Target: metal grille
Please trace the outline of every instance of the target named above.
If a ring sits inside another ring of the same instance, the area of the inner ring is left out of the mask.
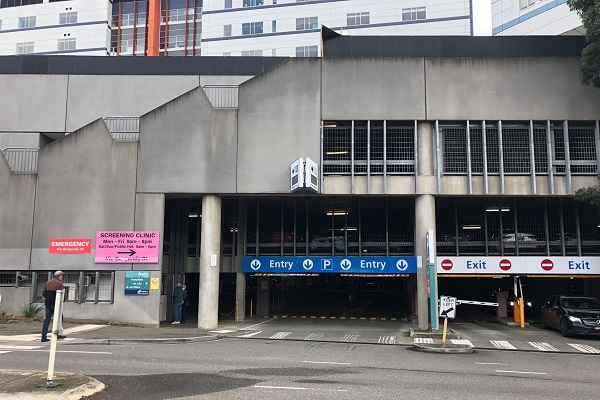
[[[543,174],[548,173],[548,164],[547,141],[546,127],[534,126],[533,129],[534,150],[535,166],[535,172]]]
[[[16,283],[16,272],[0,272],[0,286],[14,286]]]
[[[531,166],[529,142],[529,127],[523,127],[515,126],[513,127],[503,127],[502,133],[503,143],[503,158],[504,172],[507,174],[527,174],[531,172]]]
[[[113,283],[113,272],[100,272],[99,277],[99,281],[97,282],[98,288],[98,302],[108,302],[112,301]]]
[[[383,174],[384,147],[383,134],[383,127],[373,127],[372,125],[371,130],[370,139],[371,143],[370,150],[370,163],[371,161],[370,170],[371,174]]]
[[[74,302],[78,302],[79,298],[79,286],[80,272],[65,272],[64,275],[63,282],[65,293],[64,298],[66,303],[69,301]]]
[[[387,126],[386,144],[387,148],[387,174],[413,174],[415,170],[414,165],[415,161],[414,156],[415,151],[414,134],[414,126]]]
[[[139,140],[139,117],[105,117],[104,121],[114,140],[119,141],[130,142]]]
[[[16,174],[37,174],[38,152],[38,148],[5,148],[3,152],[11,171]]]
[[[557,127],[553,129],[554,151],[554,159],[555,173],[562,174],[566,173],[566,158],[565,147],[564,142],[563,129]]]
[[[486,144],[487,164],[487,168],[488,174],[499,174],[500,170],[500,161],[499,146],[498,129],[496,126],[492,127],[486,126]]]
[[[367,158],[368,154],[367,149],[367,127],[355,127],[354,134],[354,173],[359,175],[367,173]]]
[[[595,135],[593,127],[569,127],[569,147],[571,166],[571,172],[574,174],[588,174],[597,172],[597,158],[595,142]]]
[[[480,127],[476,127],[470,126],[470,140],[471,162],[471,172],[474,174],[483,174],[483,141],[482,130]]]
[[[441,134],[443,139],[444,172],[448,174],[458,173],[459,174],[467,174],[467,164],[466,127],[458,126],[454,127],[440,127]]]
[[[203,88],[209,100],[214,108],[238,108],[238,93],[239,89],[238,86],[230,85],[207,85],[203,87]]]
[[[351,174],[351,127],[338,127],[336,128],[324,128],[323,137],[323,174]]]

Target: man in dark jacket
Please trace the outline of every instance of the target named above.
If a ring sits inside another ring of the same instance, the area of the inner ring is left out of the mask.
[[[64,290],[63,280],[64,274],[61,270],[54,272],[54,277],[45,284],[42,291],[42,295],[45,299],[45,303],[46,317],[43,325],[42,332],[41,342],[46,342],[50,340],[47,337],[50,322],[54,313],[57,290]],[[67,336],[60,334],[61,329],[59,329],[58,339],[63,339]]]
[[[180,324],[181,320],[181,315],[183,304],[187,296],[186,293],[182,287],[181,283],[178,283],[174,291],[173,297],[174,313],[174,322],[171,324]]]

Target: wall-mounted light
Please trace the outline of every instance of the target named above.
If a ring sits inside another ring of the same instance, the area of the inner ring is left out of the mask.
[[[481,225],[463,225],[463,230],[476,230],[481,229]]]
[[[500,207],[502,208],[494,207],[490,207],[485,210],[488,212],[506,212],[510,211],[510,208],[506,207]]]
[[[328,155],[343,155],[348,154],[348,151],[326,151],[325,154]]]
[[[189,218],[195,218],[202,217],[202,215],[197,213],[198,212],[190,212],[189,214]]]
[[[335,128],[337,127],[337,123],[335,122],[324,122],[323,125],[324,128]]]

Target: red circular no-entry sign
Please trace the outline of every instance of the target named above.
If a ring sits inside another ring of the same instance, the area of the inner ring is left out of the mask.
[[[549,259],[545,259],[541,261],[541,266],[543,270],[548,271],[552,270],[554,265],[552,260]]]
[[[499,262],[499,267],[504,271],[509,271],[512,265],[511,261],[507,259],[503,259]]]
[[[444,259],[441,263],[441,268],[447,271],[448,271],[452,269],[453,265],[452,261],[448,259]]]

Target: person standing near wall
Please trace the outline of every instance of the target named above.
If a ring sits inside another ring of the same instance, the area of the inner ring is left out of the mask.
[[[45,299],[45,306],[46,316],[43,324],[41,342],[46,342],[50,340],[47,337],[50,322],[54,313],[57,290],[64,290],[64,285],[62,282],[65,274],[59,270],[54,273],[53,278],[46,282],[42,291],[42,295]],[[62,323],[59,322],[58,339],[63,339],[67,337],[62,334]]]
[[[174,320],[172,324],[181,324],[181,316],[183,304],[187,295],[183,288],[181,283],[177,283],[177,287],[176,287],[173,295],[174,313]]]
[[[183,283],[182,288],[185,293],[185,298],[182,306],[181,317],[181,323],[185,323],[186,319],[186,309],[189,304],[189,298],[187,293],[187,289],[185,283],[184,285]]]

